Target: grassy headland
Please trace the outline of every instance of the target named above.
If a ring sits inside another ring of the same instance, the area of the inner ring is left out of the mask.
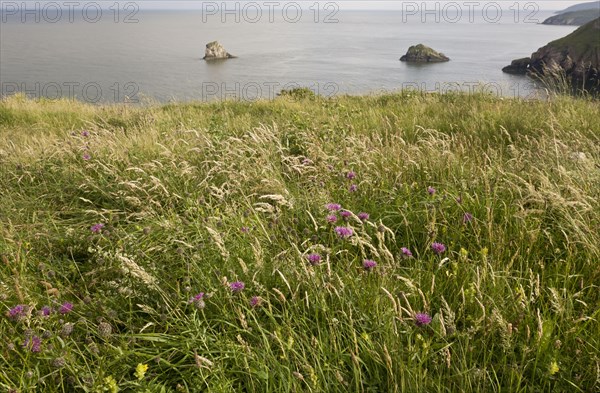
[[[3,391],[36,391],[326,392],[472,392],[597,391],[600,387],[600,134],[600,106],[597,101],[560,97],[544,102],[458,94],[443,95],[410,93],[326,99],[282,97],[272,101],[177,104],[150,107],[94,106],[68,101],[34,101],[15,96],[0,102],[0,307],[0,386]]]

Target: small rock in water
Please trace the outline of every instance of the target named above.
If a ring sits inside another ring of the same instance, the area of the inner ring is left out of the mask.
[[[438,62],[446,62],[450,60],[449,58],[442,53],[436,51],[431,48],[426,46],[422,44],[418,44],[409,48],[406,54],[400,58],[400,61],[411,62],[423,63]]]
[[[206,45],[204,60],[208,60],[227,59],[236,57],[227,52],[223,46],[217,41],[213,41]]]

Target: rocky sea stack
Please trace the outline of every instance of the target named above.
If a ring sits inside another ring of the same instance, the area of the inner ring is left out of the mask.
[[[213,41],[206,45],[204,60],[216,60],[234,58],[236,57],[227,52],[223,46],[217,41]]]
[[[447,56],[434,50],[433,49],[422,44],[418,44],[409,48],[406,54],[400,58],[400,61],[422,63],[442,62],[446,62],[450,60]]]
[[[528,62],[527,58],[515,60],[508,66],[503,69],[503,72],[527,74],[534,77],[552,78],[557,77],[562,80],[566,79],[574,86],[588,90],[600,90],[600,17],[592,21],[580,27],[572,33],[562,38],[552,42],[534,52]]]

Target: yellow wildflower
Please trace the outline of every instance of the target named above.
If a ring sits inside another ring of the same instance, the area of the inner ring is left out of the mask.
[[[145,376],[146,373],[148,369],[148,365],[146,364],[139,363],[136,367],[135,376],[139,379],[137,380],[142,380]]]
[[[548,371],[550,375],[553,375],[560,371],[560,369],[555,359],[550,364],[548,370]]]
[[[104,385],[103,390],[112,393],[116,393],[120,390],[119,389],[117,382],[114,378],[113,376],[109,376],[105,378],[104,379]]]

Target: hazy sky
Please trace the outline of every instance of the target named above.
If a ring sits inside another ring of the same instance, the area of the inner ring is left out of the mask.
[[[317,2],[321,7],[328,2],[336,3],[342,9],[402,9],[402,3],[413,3],[420,4],[424,2],[434,8],[434,3],[438,3],[442,6],[447,3],[455,3],[468,9],[468,3],[476,3],[471,7],[482,7],[487,3],[494,3],[499,4],[504,8],[512,7],[516,2],[522,7],[529,3],[535,5],[544,10],[560,10],[572,5],[589,1],[541,0],[460,0],[331,0],[295,0],[295,2],[307,7]],[[203,1],[197,0],[139,0],[134,2],[142,8],[202,8]],[[274,2],[283,4],[292,0],[212,0],[204,3],[220,4],[225,3],[238,3],[242,4],[252,2],[259,4],[262,7],[264,3]]]
[[[506,9],[514,7],[517,2],[520,9],[531,10],[532,5],[541,10],[561,10],[575,4],[590,2],[590,0],[471,0],[213,0],[209,1],[203,0],[55,0],[49,1],[41,0],[0,0],[0,9],[7,6],[14,7],[21,7],[24,3],[28,9],[31,4],[43,5],[50,3],[56,3],[63,7],[73,7],[73,5],[68,6],[65,4],[75,4],[74,8],[79,8],[89,3],[99,4],[102,8],[114,6],[115,2],[122,5],[133,3],[141,9],[203,9],[203,3],[211,3],[219,8],[225,8],[221,5],[225,3],[227,8],[232,7],[234,3],[242,7],[247,3],[256,3],[262,10],[267,10],[275,4],[295,3],[300,4],[304,9],[316,5],[321,8],[330,3],[334,3],[338,9],[352,9],[375,10],[387,9],[400,10],[404,9],[403,4],[411,3],[421,8],[425,2],[427,9],[435,9],[437,3],[441,7],[449,3],[458,4],[462,9],[469,10],[469,6],[478,11],[488,3],[495,3]]]

